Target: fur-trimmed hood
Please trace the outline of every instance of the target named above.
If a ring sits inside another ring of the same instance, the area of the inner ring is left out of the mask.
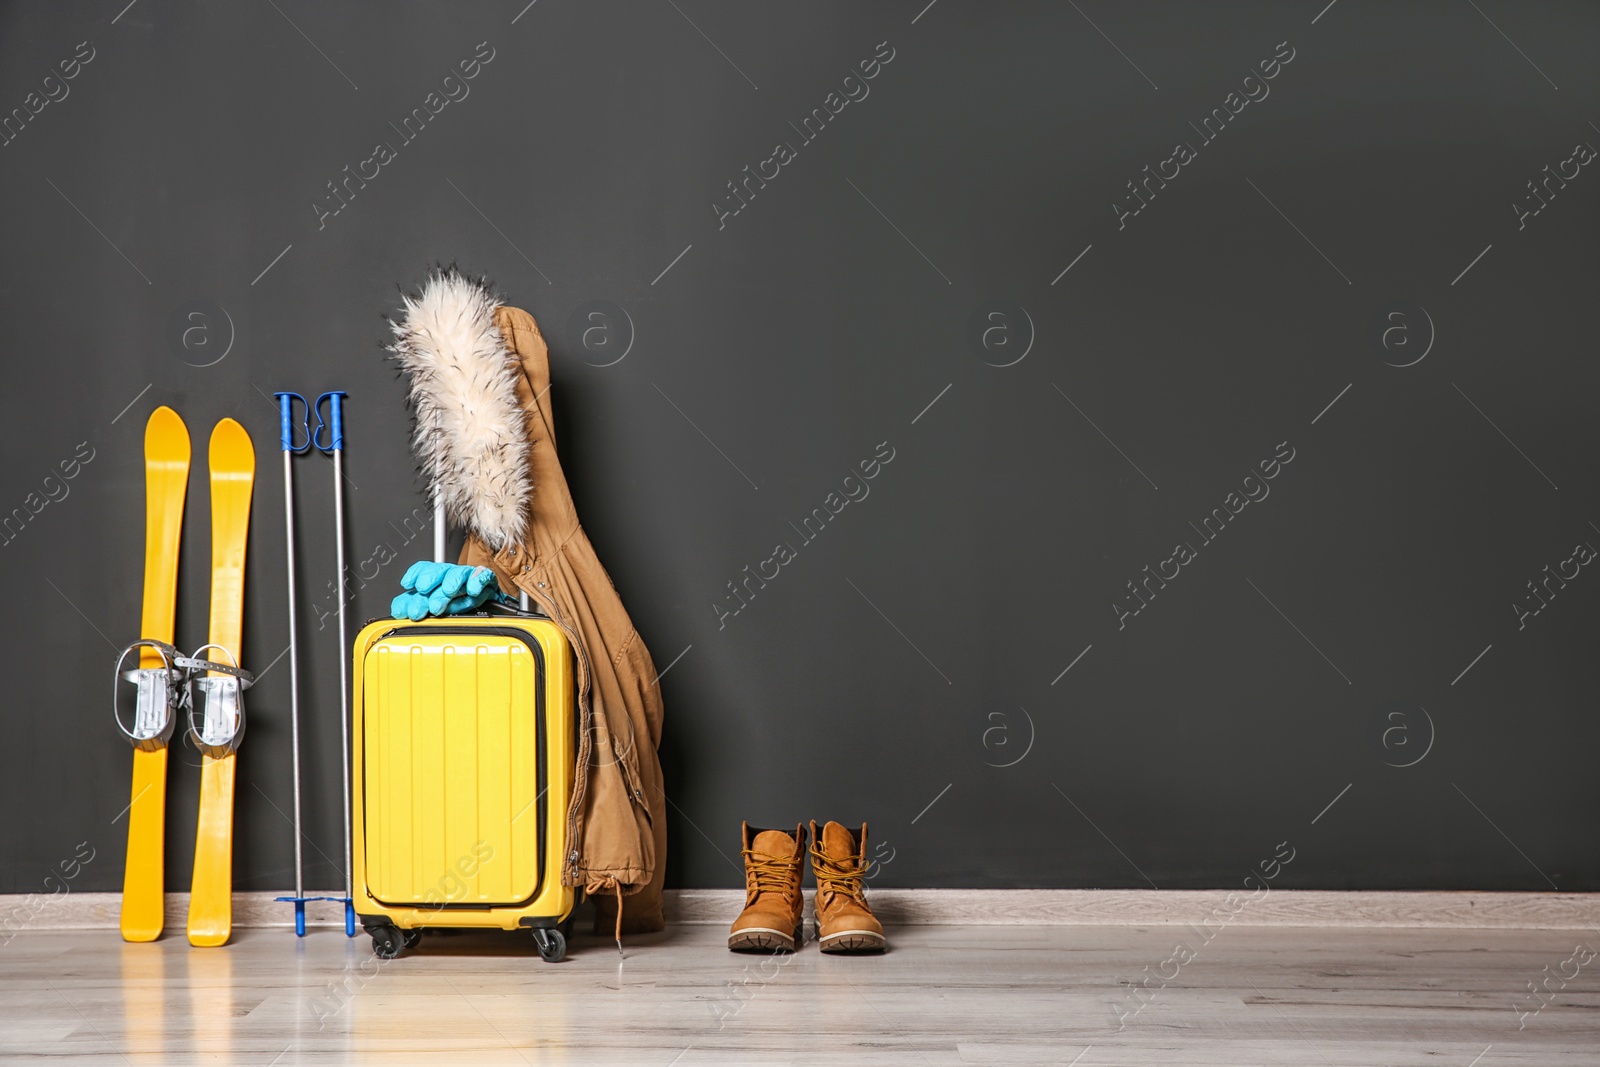
[[[495,311],[503,303],[486,279],[468,277],[453,265],[433,270],[419,293],[405,295],[402,313],[390,321],[395,341],[386,347],[409,379],[409,399],[415,414],[413,447],[432,489],[442,497],[448,520],[471,531],[496,550],[521,541],[527,531],[529,501],[532,493],[525,416],[517,400],[516,386],[519,364],[495,323]]]

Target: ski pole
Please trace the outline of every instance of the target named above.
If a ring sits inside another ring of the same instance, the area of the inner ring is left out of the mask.
[[[341,391],[328,391],[317,398],[316,406],[318,425],[312,441],[319,450],[332,456],[334,469],[335,524],[338,601],[338,626],[340,682],[340,718],[344,783],[343,792],[345,840],[344,857],[346,861],[345,927],[348,938],[355,936],[355,915],[353,903],[353,858],[351,836],[351,796],[350,775],[348,650],[346,643],[345,544],[342,454],[344,445],[342,423],[342,400],[348,395]],[[324,422],[323,409],[324,401],[329,405],[329,420]],[[327,444],[321,442],[325,429],[329,439]]]
[[[294,500],[292,486],[292,457],[310,450],[309,412],[305,398],[294,392],[279,392],[274,394],[279,403],[280,423],[280,440],[284,463],[284,476],[289,636],[291,733],[293,756],[295,892],[293,897],[279,897],[275,899],[294,903],[296,935],[303,937],[305,933],[305,898],[303,888],[301,799],[298,697],[299,692],[296,633],[297,628],[294,523]],[[301,423],[304,439],[296,445],[294,430],[293,402],[299,400],[303,412]]]

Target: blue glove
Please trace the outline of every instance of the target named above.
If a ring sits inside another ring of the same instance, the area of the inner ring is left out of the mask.
[[[429,615],[440,616],[463,613],[476,609],[489,600],[499,598],[496,576],[490,568],[420,561],[409,568],[401,580],[403,592],[392,601],[391,610],[392,617],[419,621]]]

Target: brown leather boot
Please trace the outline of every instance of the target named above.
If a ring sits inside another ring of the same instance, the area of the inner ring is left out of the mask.
[[[743,854],[747,885],[747,905],[731,927],[727,946],[733,951],[766,952],[793,952],[802,941],[802,864],[806,848],[806,830],[798,824],[792,836],[785,831],[758,829],[742,823]]]
[[[815,910],[821,951],[829,953],[858,953],[883,951],[887,944],[881,925],[867,904],[863,882],[867,866],[864,855],[867,837],[867,826],[863,824],[858,835],[836,822],[829,821],[820,829],[811,821],[811,834],[815,843],[810,851],[813,873],[816,880]]]

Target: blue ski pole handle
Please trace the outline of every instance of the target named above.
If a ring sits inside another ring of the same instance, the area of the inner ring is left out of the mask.
[[[279,392],[274,394],[279,403],[280,423],[280,444],[283,451],[299,454],[308,452],[312,445],[312,436],[309,424],[309,405],[304,397],[295,392]],[[295,400],[298,400],[304,413],[299,420],[299,427],[303,435],[300,443],[296,443],[294,432],[295,427],[293,409]]]
[[[317,449],[326,454],[336,451],[342,451],[344,447],[342,424],[342,399],[348,395],[342,391],[330,391],[319,396],[315,404],[317,419],[317,426],[312,441]],[[329,416],[325,421],[323,408],[325,401],[329,406]],[[330,441],[325,444],[323,440],[325,431]]]

